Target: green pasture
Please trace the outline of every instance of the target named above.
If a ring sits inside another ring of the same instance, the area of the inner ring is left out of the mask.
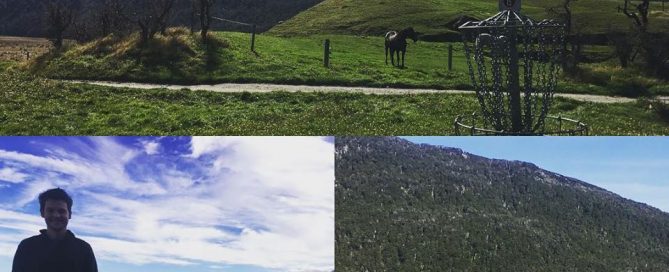
[[[159,40],[149,52],[143,52],[143,59],[125,55],[100,52],[99,41],[73,48],[58,55],[45,56],[31,67],[31,72],[53,78],[75,79],[125,80],[130,81],[169,83],[255,82],[291,84],[397,87],[448,88],[469,89],[465,62],[460,45],[455,45],[454,71],[447,71],[447,45],[442,43],[430,43],[420,42],[409,45],[404,70],[385,63],[383,37],[363,37],[336,35],[285,38],[267,35],[257,35],[255,52],[250,51],[250,35],[244,33],[224,32],[214,34],[222,41],[217,48],[213,46],[209,49],[189,36],[168,37],[163,41]],[[323,66],[324,39],[331,39],[331,59],[329,69]],[[150,55],[155,51],[170,51],[164,47],[184,47],[178,53]],[[176,40],[176,45],[171,42],[172,37]],[[116,41],[121,45],[127,41]]]
[[[468,114],[478,110],[478,105],[474,95],[431,94],[409,95],[372,95],[345,93],[239,93],[231,94],[200,91],[155,89],[151,90],[140,90],[65,83],[16,72],[0,72],[0,134],[5,135],[450,135],[454,134],[453,121],[460,114]],[[590,125],[592,135],[669,135],[669,108],[663,104],[646,100],[621,104],[600,104],[556,99],[552,114],[578,119]]]
[[[255,52],[250,51],[250,35],[246,33],[218,32],[214,34],[215,40],[210,46],[204,45],[195,37],[183,30],[175,29],[171,35],[159,37],[143,49],[138,49],[135,36],[115,39],[111,37],[70,48],[62,52],[53,52],[40,58],[29,65],[28,71],[51,78],[130,81],[160,83],[191,84],[231,82],[354,86],[425,88],[472,90],[462,45],[458,43],[416,42],[409,45],[404,70],[385,63],[385,55],[382,36],[319,35],[294,37],[282,37],[270,35],[257,35]],[[579,79],[563,78],[558,86],[558,92],[609,95],[619,95],[635,97],[669,93],[669,83],[644,76],[642,72],[634,68],[620,69],[611,57],[610,48],[603,46],[585,47],[588,54],[598,58],[609,58],[607,62],[596,64],[584,64]],[[323,64],[324,39],[331,40],[330,66],[326,68]],[[448,45],[453,46],[453,70],[448,69]]]

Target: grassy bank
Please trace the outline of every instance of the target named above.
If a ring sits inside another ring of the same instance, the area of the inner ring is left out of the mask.
[[[455,89],[472,89],[461,44],[454,44],[453,71],[448,70],[448,44],[423,42],[409,45],[405,70],[386,64],[382,37],[371,37],[336,35],[319,35],[304,37],[283,37],[259,35],[256,42],[256,52],[250,52],[250,35],[243,33],[215,33],[212,44],[207,46],[183,29],[173,29],[168,36],[161,36],[143,48],[139,47],[136,36],[121,38],[110,37],[66,50],[45,55],[30,65],[29,70],[33,73],[53,78],[131,81],[141,82],[186,84],[232,82],[256,82],[289,84],[392,87]],[[601,64],[583,65],[582,77],[575,79],[564,78],[558,86],[558,92],[610,95],[621,95],[634,97],[655,94],[669,94],[669,83],[646,77],[633,68],[621,69],[612,62]],[[323,67],[323,42],[326,38],[332,41],[330,68]]]
[[[301,13],[287,21],[274,27],[270,32],[280,34],[293,34],[310,35],[319,33],[355,34],[366,33],[381,34],[391,29],[398,29],[412,25],[417,31],[432,35],[447,33],[452,31],[448,24],[462,15],[472,16],[480,19],[484,19],[498,12],[498,1],[476,0],[453,0],[445,1],[423,0],[400,1],[350,0],[326,0],[318,5]],[[604,33],[611,30],[626,31],[630,28],[631,20],[622,13],[617,11],[618,7],[623,5],[624,1],[618,0],[580,0],[571,2],[574,29],[580,33],[587,34]],[[555,13],[551,9],[561,13],[561,1],[542,0],[522,1],[522,13],[538,20],[557,17]],[[650,7],[649,21],[651,22],[650,31],[655,32],[661,32],[669,30],[669,11],[663,11],[660,2],[653,2]]]
[[[6,70],[11,66],[15,65],[15,62],[9,61],[0,61],[0,72],[2,72]]]
[[[5,135],[285,135],[450,135],[454,133],[452,122],[458,114],[474,112],[479,107],[473,95],[423,94],[417,95],[386,96],[340,93],[245,93],[231,94],[197,91],[143,90],[121,89],[75,84],[66,84],[25,75],[0,73],[0,134]],[[669,135],[669,120],[666,108],[660,110],[643,101],[623,104],[596,104],[557,99],[553,113],[567,117],[579,119],[591,126],[592,135]]]

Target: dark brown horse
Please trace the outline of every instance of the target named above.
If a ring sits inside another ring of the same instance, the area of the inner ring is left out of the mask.
[[[419,37],[412,27],[409,27],[398,32],[396,31],[390,31],[385,34],[385,46],[386,64],[388,64],[387,59],[390,50],[391,62],[395,67],[395,60],[394,56],[397,52],[397,66],[400,66],[400,51],[401,53],[401,67],[404,67],[404,62],[406,51],[407,44],[406,39],[411,38],[415,43]]]

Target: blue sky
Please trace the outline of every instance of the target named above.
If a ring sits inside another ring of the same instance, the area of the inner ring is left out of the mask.
[[[0,137],[0,270],[11,271],[11,263],[16,247],[21,240],[38,233],[44,226],[36,199],[39,193],[49,188],[62,187],[74,197],[73,215],[68,228],[92,245],[98,260],[100,271],[110,272],[229,271],[251,272],[262,271],[330,271],[334,268],[334,146],[332,138],[311,137]]]
[[[608,190],[629,199],[651,205],[669,213],[669,137],[402,137],[413,142],[460,148],[466,152],[491,158],[525,161],[533,163],[544,169],[581,180]]]

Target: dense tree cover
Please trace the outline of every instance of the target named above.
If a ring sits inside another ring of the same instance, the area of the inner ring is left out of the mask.
[[[339,271],[669,271],[669,215],[655,208],[628,200],[590,184],[541,169],[531,163],[489,159],[469,154],[457,149],[414,144],[397,138],[363,138],[337,137],[336,143],[336,266]]]

